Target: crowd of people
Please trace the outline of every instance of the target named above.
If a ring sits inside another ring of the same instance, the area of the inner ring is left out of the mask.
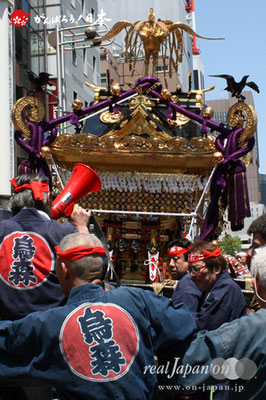
[[[174,304],[183,303],[186,305],[192,314],[199,330],[214,330],[226,322],[230,322],[247,314],[247,304],[243,294],[239,286],[232,278],[229,273],[230,269],[228,266],[230,260],[224,258],[217,244],[209,243],[205,241],[198,241],[192,244],[186,239],[180,239],[169,244],[168,252],[169,262],[169,268],[173,279],[179,279],[178,285],[174,291],[172,298]],[[214,391],[214,399],[230,399],[230,392],[224,389],[230,384],[225,380],[220,382],[219,388]],[[207,392],[203,393],[197,393],[197,398],[206,400],[210,398],[210,393]],[[238,265],[237,272],[240,269]]]
[[[9,202],[10,214],[2,214],[0,225],[1,258],[0,301],[0,400],[51,400],[56,397],[61,400],[90,399],[152,399],[158,396],[164,398],[178,398],[208,399],[214,395],[214,399],[263,399],[266,393],[265,375],[266,299],[266,216],[261,217],[251,225],[249,231],[253,236],[251,271],[256,298],[262,309],[248,314],[245,298],[228,271],[226,262],[218,245],[202,241],[191,243],[186,239],[178,239],[168,245],[169,270],[173,278],[179,281],[171,299],[137,288],[121,287],[107,291],[103,284],[106,266],[106,252],[100,240],[88,232],[90,213],[76,205],[68,223],[60,223],[50,219],[52,203],[47,177],[37,174],[25,174],[11,181],[15,190]],[[212,367],[214,360],[229,360],[236,359],[245,366],[241,360],[249,360],[256,365],[255,375],[237,371],[232,385],[231,375],[223,374],[217,378]],[[163,386],[158,387],[158,377]]]

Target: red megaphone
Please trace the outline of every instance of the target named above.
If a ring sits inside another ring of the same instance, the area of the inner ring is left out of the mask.
[[[101,188],[101,181],[99,177],[95,171],[91,168],[86,165],[81,163],[78,163],[74,165],[72,173],[68,183],[59,196],[58,195],[52,204],[52,211],[51,218],[57,219],[63,216],[69,217],[73,210],[74,204],[80,199],[87,194],[91,192],[99,191]]]

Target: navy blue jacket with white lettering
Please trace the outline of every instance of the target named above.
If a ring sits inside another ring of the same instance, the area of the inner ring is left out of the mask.
[[[16,320],[25,316],[34,311],[45,310],[50,307],[54,307],[65,303],[66,299],[62,291],[55,273],[55,261],[54,248],[64,236],[78,231],[71,223],[66,223],[62,224],[49,218],[48,215],[40,214],[36,209],[30,208],[25,208],[9,219],[0,222],[0,294],[0,319],[5,320]]]
[[[221,384],[212,375],[210,365],[214,359],[222,359],[236,358],[243,361],[248,358],[254,361],[257,367],[257,374],[252,378],[233,382],[243,386],[241,393],[233,393],[240,399],[264,399],[266,395],[266,383],[265,379],[266,363],[265,349],[266,337],[266,309],[250,314],[210,332],[202,331],[195,337],[196,326],[186,307],[180,304],[174,307],[167,298],[157,296],[153,293],[134,288],[120,288],[106,292],[99,285],[85,284],[72,289],[67,305],[42,312],[32,313],[25,318],[14,322],[4,321],[0,323],[0,381],[39,384],[39,382],[51,384],[57,388],[62,400],[86,400],[101,399],[136,400],[153,398],[157,380],[154,367],[154,353],[164,353],[166,357],[177,357],[178,365],[190,366],[188,375],[176,374],[176,385],[182,384],[184,388],[195,385],[210,384]],[[204,373],[193,373],[201,365],[208,366]],[[185,355],[179,355],[186,349]]]
[[[32,313],[25,318],[14,322],[0,322],[0,379],[7,384],[9,378],[19,383],[32,382],[48,383],[56,387],[62,400],[115,399],[128,400],[153,399],[157,381],[155,367],[154,354],[162,352],[166,355],[178,357],[197,332],[196,325],[191,315],[184,305],[173,306],[169,299],[155,295],[154,293],[136,288],[127,288],[123,287],[105,292],[101,285],[84,284],[72,289],[67,305],[42,312]]]

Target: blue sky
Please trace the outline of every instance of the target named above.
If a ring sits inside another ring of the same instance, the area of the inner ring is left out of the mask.
[[[201,51],[200,55],[205,67],[205,87],[216,86],[215,90],[206,94],[206,99],[219,99],[228,97],[228,92],[223,90],[226,86],[226,82],[224,79],[208,77],[208,75],[215,74],[228,74],[233,76],[237,82],[245,75],[249,75],[249,81],[253,81],[259,86],[260,94],[252,91],[258,118],[259,156],[260,167],[259,172],[266,174],[266,154],[265,150],[266,142],[266,104],[265,100],[266,86],[266,30],[265,26],[266,12],[266,0],[195,0],[196,32],[202,36],[213,37],[224,37],[225,41],[209,41],[197,39],[197,46]]]

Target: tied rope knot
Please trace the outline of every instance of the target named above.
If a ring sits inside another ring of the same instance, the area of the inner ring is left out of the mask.
[[[243,228],[244,224],[244,218],[251,216],[250,212],[246,173],[246,168],[244,162],[240,159],[254,148],[255,140],[253,136],[245,146],[239,148],[239,137],[243,130],[242,128],[229,132],[229,134],[221,133],[217,138],[215,143],[217,150],[223,154],[224,159],[216,168],[211,181],[210,188],[211,201],[208,208],[205,220],[202,234],[200,238],[202,240],[216,238],[214,231],[218,224],[219,216],[219,201],[221,198],[224,208],[228,207],[228,218],[231,224],[231,229],[235,231]]]

